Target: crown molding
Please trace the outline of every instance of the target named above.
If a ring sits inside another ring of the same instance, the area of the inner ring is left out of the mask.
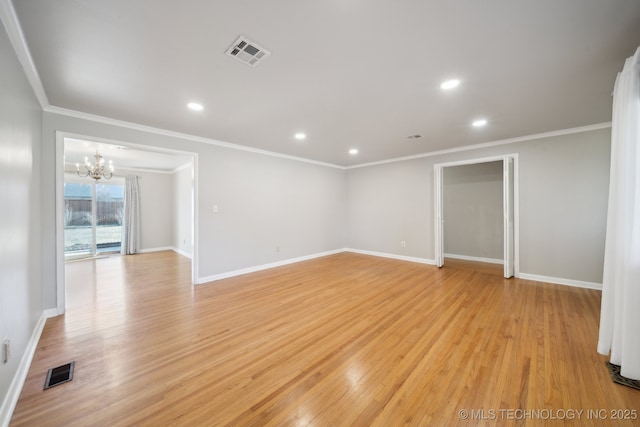
[[[494,141],[472,145],[437,151],[389,159],[380,161],[354,165],[345,167],[346,170],[379,165],[404,161],[437,156],[454,153],[468,151],[521,142],[558,136],[592,131],[611,127],[611,122],[607,122],[597,124],[560,130],[553,131]]]
[[[40,105],[43,110],[50,106],[47,96],[44,89],[38,72],[36,68],[23,32],[11,0],[0,0],[0,19],[3,23],[11,43],[24,70],[27,78],[36,96]]]
[[[131,129],[146,132],[232,149],[312,164],[338,169],[346,170],[379,165],[442,155],[475,150],[533,140],[565,135],[592,131],[611,127],[611,122],[608,122],[585,126],[534,134],[455,148],[430,152],[349,166],[343,166],[275,152],[188,134],[168,130],[110,118],[54,106],[49,106],[43,110],[52,113]]]
[[[188,134],[120,120],[50,105],[43,110],[47,112],[77,118],[130,129],[150,133],[176,138],[237,150],[295,161],[313,164],[321,166],[345,170],[343,166],[317,161],[311,159],[283,154],[275,152],[251,147]]]

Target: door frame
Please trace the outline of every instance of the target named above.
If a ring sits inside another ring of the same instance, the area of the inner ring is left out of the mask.
[[[160,152],[168,154],[178,154],[192,156],[193,187],[192,210],[192,243],[191,276],[192,286],[197,283],[199,260],[199,244],[198,237],[199,223],[198,206],[199,202],[198,189],[198,153],[125,142],[61,131],[55,131],[55,208],[56,242],[56,310],[58,315],[66,313],[65,263],[64,242],[64,176],[65,172],[64,153],[64,140],[68,138],[85,140],[93,142],[130,147],[142,150]]]
[[[438,267],[442,267],[444,263],[443,198],[443,168],[448,167],[503,161],[503,210],[504,242],[503,258],[505,277],[519,276],[519,170],[518,153],[491,157],[477,158],[459,161],[434,164],[434,230],[435,262]],[[510,184],[513,188],[513,200],[509,200]],[[509,171],[508,164],[512,164],[512,175]],[[511,251],[514,259],[510,259]],[[512,176],[513,182],[508,179]],[[512,203],[512,209],[508,209]],[[510,212],[513,216],[512,222]]]

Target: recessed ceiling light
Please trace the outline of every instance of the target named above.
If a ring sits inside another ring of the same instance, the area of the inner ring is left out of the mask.
[[[298,140],[302,140],[306,139],[306,134],[304,133],[299,132],[294,135],[294,138]]]
[[[448,90],[452,89],[456,87],[461,83],[460,80],[456,79],[450,79],[452,80],[448,80],[442,83],[440,87],[444,90]]]
[[[486,125],[487,124],[487,120],[485,119],[479,119],[472,122],[472,126],[477,127],[482,127]]]
[[[358,149],[352,148],[354,149],[350,149],[349,152],[349,154],[354,155],[358,154]]]
[[[203,105],[195,102],[191,102],[187,104],[188,108],[195,111],[202,111],[203,109]]]

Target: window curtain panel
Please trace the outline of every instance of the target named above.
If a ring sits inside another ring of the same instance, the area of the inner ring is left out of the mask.
[[[623,69],[618,75],[614,86],[613,101],[610,181],[601,309],[598,352],[604,355],[610,354],[610,362],[621,367],[620,375],[635,380],[640,380],[640,47],[633,56],[627,59]]]
[[[139,251],[140,231],[140,204],[139,177],[130,175],[125,177],[124,213],[124,225],[122,229],[122,233],[121,254],[125,255],[134,254]]]

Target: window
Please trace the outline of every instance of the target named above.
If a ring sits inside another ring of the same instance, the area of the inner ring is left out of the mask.
[[[64,188],[64,230],[65,256],[94,256],[100,253],[120,251],[122,226],[124,214],[124,184],[117,182],[99,183],[74,180],[70,178],[65,181]]]

